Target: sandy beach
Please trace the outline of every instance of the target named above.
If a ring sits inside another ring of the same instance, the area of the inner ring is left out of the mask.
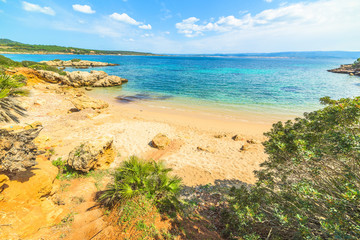
[[[40,120],[44,128],[39,137],[53,147],[55,153],[50,160],[54,160],[59,158],[66,159],[70,151],[82,142],[105,136],[113,138],[118,155],[111,166],[115,168],[125,159],[133,155],[147,159],[163,160],[174,169],[174,173],[183,178],[184,184],[190,186],[213,183],[217,180],[235,180],[250,183],[256,182],[253,171],[259,169],[259,164],[266,159],[261,142],[265,140],[263,133],[271,128],[271,123],[255,123],[228,118],[199,111],[198,112],[155,107],[148,104],[139,103],[123,104],[107,99],[109,107],[100,111],[86,109],[79,112],[67,112],[73,107],[67,95],[62,94],[57,84],[39,84],[32,87],[30,96],[22,99],[28,109],[28,116],[21,121],[24,125]],[[151,140],[159,133],[166,134],[172,141],[169,147],[164,150],[158,150],[150,145]],[[238,141],[232,140],[235,135],[240,136]],[[246,150],[241,150],[245,144]],[[79,90],[87,95],[84,90]]]

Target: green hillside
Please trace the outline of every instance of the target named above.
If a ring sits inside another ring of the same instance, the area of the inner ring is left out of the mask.
[[[65,47],[53,45],[36,45],[26,44],[14,41],[7,39],[0,39],[0,53],[37,53],[42,54],[53,53],[76,54],[92,54],[105,55],[109,54],[120,55],[157,55],[155,54],[148,53],[129,51],[113,51],[99,50],[87,49],[71,47]]]

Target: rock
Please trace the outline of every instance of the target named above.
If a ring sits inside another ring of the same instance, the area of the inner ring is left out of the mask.
[[[248,144],[244,144],[240,149],[240,151],[246,151],[250,149],[250,146]]]
[[[2,186],[6,184],[9,180],[9,179],[6,175],[2,174],[0,174],[0,193],[2,190]],[[2,200],[1,198],[0,201]]]
[[[75,61],[73,60],[65,61],[59,60],[61,61],[42,61],[39,63],[44,63],[50,66],[63,67],[68,67],[83,68],[96,67],[113,66],[117,66],[120,64],[116,64],[101,62],[90,61],[84,60],[79,60]]]
[[[218,134],[214,135],[214,138],[220,138],[218,139],[223,138],[227,137],[227,134],[223,133],[225,134]]]
[[[260,143],[256,140],[252,139],[249,139],[248,138],[247,143],[252,144],[257,144]]]
[[[342,65],[338,68],[333,69],[329,70],[326,71],[336,73],[348,74],[352,76],[357,75],[359,75],[360,71],[360,66],[356,66],[353,64],[344,64],[346,65]]]
[[[19,132],[9,131],[5,129],[0,129],[0,166],[2,171],[7,171],[11,172],[24,171],[28,168],[33,167],[36,163],[35,159],[37,155],[39,155],[37,148],[33,141],[38,135],[43,128],[38,127],[20,131]]]
[[[126,79],[115,76],[110,76],[103,71],[92,71],[90,72],[82,71],[66,72],[66,76],[62,76],[55,72],[42,70],[38,70],[39,74],[44,81],[52,83],[58,83],[69,86],[76,87],[107,87],[118,86],[128,81]]]
[[[47,82],[52,83],[61,83],[66,82],[66,77],[59,74],[55,72],[42,70],[38,70],[39,73],[41,78],[42,79]]]
[[[81,144],[69,153],[69,156],[67,160],[67,164],[76,170],[80,171],[87,172],[92,169],[107,169],[112,162],[114,161],[116,154],[113,144],[113,139],[108,137],[103,138],[89,142],[85,142]]]
[[[243,141],[244,139],[244,137],[240,135],[236,135],[231,138],[235,141]]]
[[[197,150],[201,151],[210,152],[208,153],[213,153],[216,151],[214,149],[208,146],[206,147],[202,147],[198,146],[197,149]]]
[[[82,95],[78,96],[75,96],[68,99],[72,102],[76,109],[81,110],[89,108],[94,109],[103,109],[108,107],[110,105],[104,101],[99,99],[95,99],[90,97],[86,95]]]
[[[151,145],[156,148],[163,150],[164,149],[170,144],[171,140],[164,134],[159,133],[159,134],[156,135],[152,140]]]
[[[32,168],[24,172],[18,172],[16,175],[11,177],[6,183],[7,187],[2,190],[1,195],[3,199],[0,203],[1,215],[7,217],[0,217],[0,226],[10,224],[12,227],[1,227],[0,235],[0,239],[33,239],[28,237],[39,231],[39,229],[45,226],[51,226],[60,221],[63,216],[64,210],[55,205],[51,200],[47,198],[53,191],[53,184],[58,173],[58,169],[52,165],[50,161],[42,156],[38,156],[36,160],[39,164],[34,168]]]

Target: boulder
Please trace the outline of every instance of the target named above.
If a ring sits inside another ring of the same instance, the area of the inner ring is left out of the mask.
[[[20,171],[24,171],[29,168],[36,164],[36,156],[39,155],[37,148],[33,141],[38,135],[42,129],[42,128],[38,126],[36,127],[25,130],[15,131],[9,131],[5,129],[0,129],[0,169],[3,171],[16,172]]]
[[[73,104],[76,109],[81,110],[89,108],[96,110],[97,109],[103,109],[108,107],[109,105],[105,101],[98,99],[92,98],[86,95],[80,95],[78,96],[74,96],[69,98],[69,99]]]
[[[77,171],[87,172],[92,169],[107,169],[114,160],[116,155],[115,149],[113,145],[113,139],[109,137],[105,137],[92,141],[88,141],[82,143],[70,152],[67,160],[67,164]]]
[[[38,70],[39,73],[41,78],[42,79],[47,82],[52,83],[63,83],[67,81],[66,76],[63,76],[57,73],[52,71]]]
[[[159,133],[159,134],[156,135],[152,140],[151,145],[156,148],[163,150],[164,149],[170,144],[171,140],[164,134]]]

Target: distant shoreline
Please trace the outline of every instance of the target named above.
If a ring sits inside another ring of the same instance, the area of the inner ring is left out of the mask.
[[[149,54],[92,54],[94,53],[88,54],[76,54],[72,53],[54,52],[48,52],[44,53],[34,52],[4,52],[0,51],[0,54],[17,54],[22,55],[20,54],[37,55],[83,55],[88,56],[86,55],[95,56],[165,56],[167,55]]]

